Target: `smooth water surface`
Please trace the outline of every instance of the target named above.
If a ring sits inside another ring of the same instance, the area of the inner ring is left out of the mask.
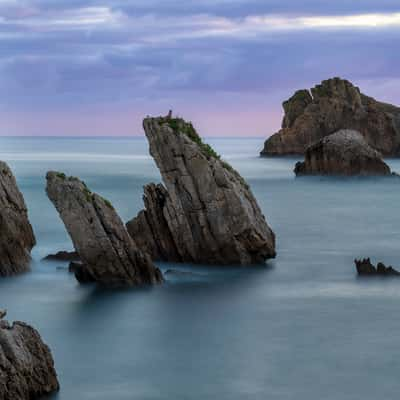
[[[278,256],[264,267],[244,268],[212,268],[183,265],[159,264],[162,269],[176,268],[194,273],[174,277],[161,287],[112,291],[80,286],[66,270],[66,263],[39,261],[48,253],[71,248],[71,243],[57,214],[44,192],[46,170],[54,169],[83,178],[90,188],[112,201],[124,220],[131,218],[142,208],[142,185],[160,179],[144,138],[0,138],[0,158],[10,164],[24,193],[38,242],[33,254],[32,272],[22,276],[0,280],[0,306],[8,309],[9,320],[23,320],[33,324],[52,349],[62,389],[52,398],[60,400],[235,399],[361,400],[396,399],[400,390],[398,350],[400,279],[358,279],[355,273],[353,258],[366,256],[399,267],[400,219],[399,206],[400,180],[383,178],[369,179],[352,179],[294,178],[292,171],[296,158],[263,159],[258,157],[262,139],[209,139],[210,143],[248,180],[270,224],[277,236]],[[389,160],[391,166],[400,173],[400,160]]]

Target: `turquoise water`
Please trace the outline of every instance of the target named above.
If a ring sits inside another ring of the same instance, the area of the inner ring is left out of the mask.
[[[398,211],[400,183],[397,179],[348,179],[294,178],[292,171],[296,158],[262,159],[256,156],[262,145],[262,139],[213,139],[209,141],[249,182],[270,224],[277,235],[278,257],[261,268],[214,268],[159,264],[162,269],[177,268],[194,273],[171,278],[164,286],[134,290],[111,291],[79,286],[61,262],[40,262],[41,258],[50,252],[73,248],[64,228],[44,191],[46,170],[55,169],[83,178],[91,189],[110,199],[124,220],[131,218],[142,208],[142,186],[151,181],[159,181],[159,174],[147,151],[145,139],[0,138],[0,158],[10,164],[24,193],[38,242],[33,254],[32,273],[0,281],[0,306],[8,309],[9,319],[26,321],[36,326],[52,349],[62,390],[52,398],[60,400],[212,399],[343,400],[396,399],[400,390],[398,358],[400,279],[359,279],[354,272],[353,258],[365,256],[399,267],[400,215]],[[400,173],[400,160],[388,160],[392,167]]]

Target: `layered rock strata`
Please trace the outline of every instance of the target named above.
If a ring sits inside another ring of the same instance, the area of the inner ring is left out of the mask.
[[[6,163],[0,161],[0,276],[5,276],[14,275],[28,270],[31,259],[30,253],[36,242],[32,227],[29,221],[27,209],[23,196],[19,190],[14,175]]]
[[[160,171],[165,186],[152,184],[145,186],[144,197],[145,209],[127,224],[128,231],[138,244],[142,248],[157,260],[213,264],[245,264],[262,263],[267,259],[275,256],[275,235],[268,225],[248,185],[235,169],[221,159],[211,147],[203,142],[191,124],[179,118],[169,117],[145,118],[143,125],[150,147],[150,151]]]
[[[82,267],[77,274],[77,279],[87,281],[87,277],[91,277],[94,282],[109,286],[129,286],[145,284],[152,284],[162,282],[162,274],[154,265],[148,255],[140,250],[128,233],[123,223],[111,204],[99,195],[91,192],[86,185],[77,178],[72,177],[68,178],[63,173],[49,172],[47,176],[47,193],[61,217],[82,263]]]
[[[43,342],[38,332],[30,326],[22,322],[15,322],[11,324],[2,319],[3,315],[0,319],[0,400],[35,400],[58,390],[59,386],[53,360],[50,349]]]
[[[282,124],[282,129],[266,140],[261,155],[266,156],[297,154],[303,154],[311,144],[341,129],[351,129],[359,131],[365,138],[368,144],[385,156],[400,156],[400,108],[393,105],[380,102],[361,93],[359,88],[355,87],[351,82],[338,78],[334,78],[324,81],[310,90],[298,90],[290,99],[283,103],[285,113]]]
[[[351,130],[341,130],[320,140],[309,147],[305,153],[305,161],[297,163],[294,171],[296,175],[337,175],[352,176],[356,175],[363,176],[387,176],[391,175],[391,171],[388,165],[382,159],[380,153],[367,144],[366,140],[359,132]]]

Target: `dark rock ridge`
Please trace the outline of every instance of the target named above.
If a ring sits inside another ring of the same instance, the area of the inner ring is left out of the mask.
[[[368,257],[367,259],[357,260],[356,258],[355,263],[358,275],[369,276],[373,276],[377,275],[384,276],[400,276],[400,272],[396,270],[391,266],[387,267],[382,263],[378,263],[376,268],[372,263]]]
[[[342,130],[325,137],[312,145],[305,151],[305,161],[297,163],[294,171],[296,175],[344,175],[348,176],[357,175],[363,176],[384,175],[391,175],[390,167],[381,159],[380,153],[367,144],[364,137],[359,132],[351,130]]]
[[[68,251],[60,251],[54,254],[50,254],[43,258],[43,260],[48,261],[79,261],[80,259],[78,253],[75,251],[70,252]]]
[[[0,400],[35,400],[58,390],[59,386],[53,360],[50,349],[43,342],[38,332],[30,326],[21,322],[14,322],[11,326],[6,320],[0,320]]]
[[[85,184],[78,179],[73,177],[67,178],[64,174],[50,171],[47,175],[47,193],[61,217],[83,264],[82,268],[76,276],[78,280],[86,282],[89,275],[94,282],[110,286],[129,286],[162,282],[162,274],[153,264],[149,256],[138,249],[134,241],[129,235],[123,223],[111,204],[100,196],[90,191]]]
[[[29,265],[31,258],[30,253],[36,242],[33,231],[28,219],[28,214],[24,199],[18,188],[15,178],[7,164],[0,161],[0,276],[8,276],[27,271],[29,269]]]
[[[285,113],[282,124],[282,129],[267,139],[261,155],[268,156],[294,154],[303,154],[311,144],[341,129],[353,129],[359,131],[365,138],[368,144],[386,156],[400,156],[400,108],[392,105],[380,102],[361,93],[359,89],[348,81],[338,78],[334,78],[325,81],[311,89],[311,93],[307,90],[297,91],[290,99],[283,103]]]
[[[250,189],[242,177],[228,164],[220,159],[213,149],[202,141],[191,124],[179,118],[168,117],[146,118],[143,124],[150,146],[150,151],[161,173],[165,186],[152,184],[147,185],[144,190],[145,209],[127,224],[128,231],[142,249],[147,251],[155,260],[215,264],[245,264],[262,263],[267,259],[275,256],[275,235],[269,227]]]

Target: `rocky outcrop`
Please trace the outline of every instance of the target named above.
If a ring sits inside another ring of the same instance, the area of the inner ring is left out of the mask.
[[[44,344],[38,332],[30,326],[21,322],[14,322],[11,326],[6,320],[0,320],[0,400],[35,400],[58,390],[59,386],[52,356],[50,350],[46,344]]]
[[[372,264],[369,258],[365,259],[359,260],[354,260],[358,274],[364,276],[377,276],[375,275],[384,276],[400,276],[400,272],[396,270],[391,266],[387,267],[382,263],[378,263],[376,267]]]
[[[35,239],[33,231],[28,219],[27,208],[23,197],[18,188],[15,178],[7,164],[0,161],[0,276],[8,276],[27,271],[29,269],[29,265],[31,258],[30,253],[35,244]]]
[[[75,248],[83,264],[83,269],[76,275],[79,281],[83,275],[86,279],[89,275],[94,281],[104,285],[113,286],[129,286],[162,282],[162,274],[153,264],[149,256],[138,249],[135,243],[126,230],[120,218],[111,204],[100,196],[90,191],[85,184],[78,179],[73,177],[67,178],[64,174],[50,171],[47,175],[47,193],[60,215],[72,240]]]
[[[146,186],[144,196],[145,210],[141,211],[138,216],[127,224],[128,231],[141,248],[145,249],[154,259],[170,261],[216,264],[243,264],[262,263],[268,258],[275,257],[275,237],[268,225],[250,189],[242,177],[228,164],[220,159],[213,149],[202,141],[191,124],[179,118],[168,117],[148,118],[144,119],[144,129],[150,145],[150,151],[161,173],[165,186],[152,184]]]
[[[364,137],[359,132],[351,130],[341,130],[331,135],[325,137],[309,147],[306,151],[305,156],[305,161],[297,163],[294,171],[296,175],[344,175],[348,176],[357,175],[363,176],[384,175],[391,175],[390,167],[381,159],[381,154],[367,144]]]
[[[75,251],[70,252],[68,251],[60,251],[54,254],[50,254],[43,258],[44,261],[79,261],[80,259],[78,253]]]
[[[283,103],[285,113],[281,130],[267,139],[261,155],[268,156],[294,154],[303,154],[311,144],[341,129],[351,129],[359,131],[365,138],[368,144],[385,156],[400,156],[400,108],[392,105],[380,102],[361,93],[359,89],[348,81],[336,77],[325,81],[311,89],[311,93],[307,90],[301,90],[295,93],[290,99]]]

